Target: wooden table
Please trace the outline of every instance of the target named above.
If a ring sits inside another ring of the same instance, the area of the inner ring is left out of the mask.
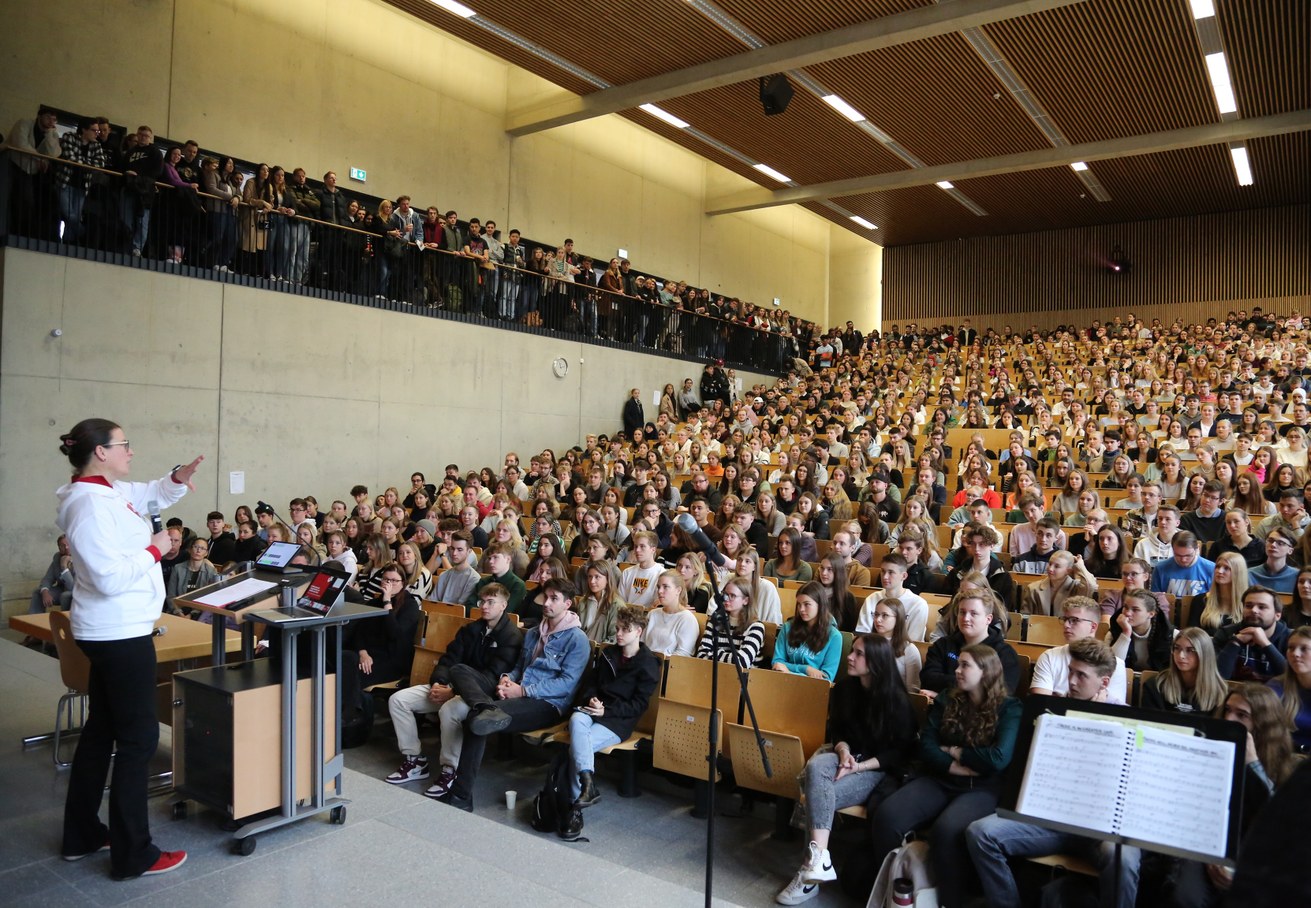
[[[167,628],[167,633],[152,638],[155,646],[157,662],[161,664],[205,657],[211,653],[213,634],[209,626],[186,618],[169,614],[162,614],[155,624],[155,628]],[[11,628],[45,642],[54,642],[48,613],[12,616],[9,623]],[[171,680],[161,688],[157,705],[171,725],[171,717],[167,705],[171,700]],[[54,741],[54,731],[24,737],[23,748]],[[238,651],[241,646],[241,634],[229,630],[226,634],[226,652]],[[78,726],[65,733],[70,737],[77,735],[82,730]],[[161,782],[172,776],[170,772],[153,779]]]
[[[156,628],[167,628],[166,634],[152,638],[155,645],[157,661],[161,663],[204,657],[211,654],[212,629],[209,625],[178,616],[163,613],[155,624]],[[36,614],[11,616],[9,624],[12,629],[46,642],[54,642],[48,614]],[[234,652],[240,649],[240,634],[229,630],[226,635],[226,652]]]

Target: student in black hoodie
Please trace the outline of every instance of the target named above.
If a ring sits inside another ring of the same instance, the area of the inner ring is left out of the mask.
[[[1014,693],[1019,680],[1019,666],[1016,652],[1005,639],[1002,631],[992,623],[994,605],[986,601],[979,593],[965,592],[957,595],[950,605],[957,615],[957,629],[935,641],[928,650],[921,672],[921,685],[923,692],[931,698],[955,685],[955,675],[959,654],[965,647],[975,644],[985,644],[996,651],[1001,661],[1004,680],[1008,692]]]
[[[641,642],[647,619],[646,611],[642,606],[624,605],[618,609],[616,642],[596,654],[580,688],[579,703],[570,717],[570,775],[573,807],[568,823],[571,832],[582,829],[581,809],[594,805],[601,798],[594,781],[594,756],[596,752],[627,739],[650,703],[660,680],[660,660]]]

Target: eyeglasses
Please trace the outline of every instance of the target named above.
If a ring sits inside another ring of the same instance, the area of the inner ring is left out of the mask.
[[[1086,622],[1096,625],[1098,622],[1086,618],[1073,616],[1064,616],[1059,619],[1062,625],[1072,627],[1081,622]]]
[[[110,448],[119,446],[123,446],[129,452],[132,450],[130,441],[126,440],[123,441],[104,444],[99,447]]]
[[[1292,548],[1293,544],[1281,538],[1272,536],[1267,538],[1267,545],[1277,545]]]

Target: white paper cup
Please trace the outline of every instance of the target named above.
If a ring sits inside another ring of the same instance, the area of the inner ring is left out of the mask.
[[[517,791],[511,790],[507,790],[505,793],[506,808],[512,811],[515,809],[517,801]]]

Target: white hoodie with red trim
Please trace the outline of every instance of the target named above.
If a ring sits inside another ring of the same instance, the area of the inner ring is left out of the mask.
[[[156,501],[162,510],[184,496],[188,488],[166,477],[149,483],[117,482],[109,486],[108,481],[94,477],[74,480],[58,489],[58,526],[67,536],[75,572],[70,619],[75,640],[94,641],[120,640],[150,635],[161,613],[165,597],[162,572],[158,564],[161,554],[151,544],[152,535],[148,509],[149,502]]]

